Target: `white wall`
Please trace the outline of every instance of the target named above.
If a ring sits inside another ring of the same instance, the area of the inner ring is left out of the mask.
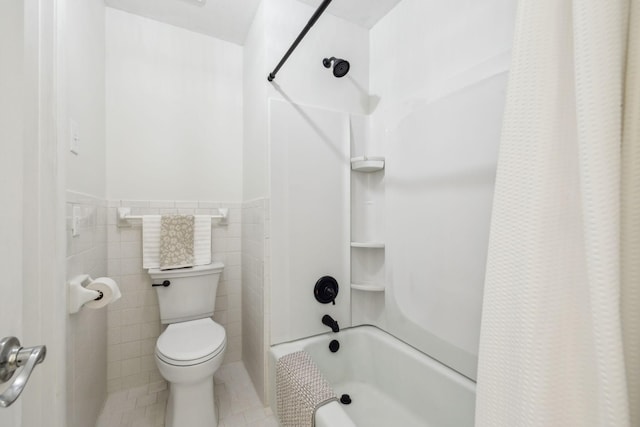
[[[386,154],[386,167],[382,183],[384,192],[386,286],[384,310],[368,314],[354,294],[354,311],[369,322],[378,324],[395,335],[470,377],[475,378],[486,251],[496,163],[516,4],[514,0],[431,2],[404,0],[371,30],[371,93],[381,100],[372,113],[372,155]]]
[[[261,77],[270,88],[269,97],[284,99],[294,103],[310,105],[323,108],[360,114],[367,114],[370,108],[369,85],[369,30],[327,13],[323,14],[278,73],[272,85],[266,82],[267,76],[275,67],[317,8],[294,0],[265,0],[266,66]],[[330,69],[326,69],[322,64],[322,58],[334,56],[349,60],[351,67],[349,72],[344,78],[335,78]]]
[[[105,8],[102,1],[94,0],[87,1],[75,0],[66,0],[62,24],[65,34],[63,42],[65,91],[64,98],[65,109],[63,118],[64,138],[63,144],[68,145],[70,137],[70,121],[77,123],[77,134],[79,138],[79,155],[74,155],[68,149],[66,157],[67,189],[103,198],[105,198],[105,142],[105,33],[104,19]]]
[[[243,340],[254,339],[253,345],[245,345],[244,361],[258,391],[265,401],[265,385],[268,376],[262,355],[270,343],[293,339],[328,330],[320,321],[323,314],[333,314],[343,327],[350,325],[349,302],[349,264],[348,167],[349,148],[348,113],[365,114],[370,110],[369,83],[369,34],[367,30],[329,14],[323,15],[279,72],[273,84],[266,81],[268,76],[315,11],[314,7],[292,0],[264,0],[258,9],[244,47],[244,90],[243,199],[247,201],[243,222],[243,241],[252,247],[243,256],[243,305]],[[316,302],[312,292],[316,279],[325,274],[335,275],[342,287],[338,306],[324,306]],[[343,57],[351,62],[351,70],[347,77],[338,80],[322,64],[322,58],[331,56]],[[331,194],[332,201],[304,199],[314,193]],[[263,323],[251,309],[261,302],[265,317]],[[288,150],[307,157],[299,163],[288,157]],[[259,218],[255,204],[265,203],[264,222]],[[326,155],[331,143],[338,144],[338,156]],[[256,247],[263,223],[264,251]],[[334,213],[326,216],[326,203],[336,204]],[[325,248],[330,257],[318,256],[319,248]],[[336,179],[335,186],[327,188],[327,180]],[[277,99],[275,113],[267,108]],[[309,173],[309,169],[321,169],[320,173]],[[329,143],[326,134],[336,139]],[[328,123],[330,128],[320,131]]]
[[[268,248],[265,222],[268,214],[268,200],[264,196],[269,193],[267,176],[268,164],[268,131],[267,98],[268,88],[264,76],[266,64],[265,15],[265,2],[261,2],[255,15],[243,48],[243,98],[243,124],[244,128],[243,151],[243,194],[242,225],[242,357],[245,366],[260,398],[266,403],[265,391],[267,382],[267,373],[265,360],[269,343],[268,292],[265,286],[268,282],[265,258]]]
[[[107,49],[106,55],[107,97],[106,101],[107,131],[107,193],[110,199],[175,200],[220,200],[239,201],[242,197],[242,98],[243,53],[240,46],[117,10],[108,8],[106,19]]]
[[[269,193],[267,176],[268,164],[268,125],[267,108],[268,86],[265,76],[267,67],[266,56],[265,9],[265,1],[263,1],[256,12],[253,22],[247,36],[243,50],[243,125],[244,129],[243,140],[243,200],[251,200],[265,196]]]
[[[271,255],[271,344],[280,343],[325,332],[329,330],[321,321],[323,315],[330,314],[343,328],[351,325],[349,264],[350,236],[350,189],[349,119],[348,114],[308,107],[302,107],[273,99],[270,104],[271,178],[270,247]],[[322,276],[332,276],[338,281],[340,289],[335,305],[319,303],[314,297],[314,285]]]
[[[66,233],[66,272],[67,280],[84,273],[97,277],[106,275],[105,172],[105,32],[105,8],[102,0],[67,0],[61,3],[60,26],[62,33],[60,42],[62,59],[61,68],[61,85],[64,89],[59,98],[61,108],[59,120],[63,144],[67,145],[71,134],[70,121],[76,122],[79,141],[79,153],[75,155],[65,149],[64,165],[66,172],[66,212],[67,216]],[[107,314],[104,310],[85,310],[67,317],[67,426],[72,427],[82,427],[95,424],[106,395],[106,343]],[[71,213],[74,206],[81,208],[80,236],[71,237]],[[59,308],[66,311],[66,307]]]
[[[0,311],[3,323],[2,336],[15,336],[24,342],[21,308],[23,304],[23,275],[22,271],[23,257],[23,160],[24,152],[23,120],[24,26],[23,2],[18,0],[0,2],[0,60],[2,64],[0,68],[0,142],[4,151],[0,158],[0,199],[3,203],[3,207],[0,211],[0,266],[5,273],[4,284],[1,288]],[[21,399],[9,408],[3,408],[0,412],[0,425],[12,426],[20,425],[22,403]]]
[[[243,198],[247,200],[269,196],[268,177],[269,164],[268,123],[267,109],[269,99],[283,99],[292,103],[366,115],[371,109],[371,98],[368,93],[369,81],[369,32],[363,28],[327,13],[317,22],[280,70],[272,83],[267,82],[267,76],[276,66],[317,8],[294,0],[265,0],[261,4],[255,16],[244,46],[244,167],[244,181]],[[322,66],[322,59],[331,56],[341,57],[350,61],[351,67],[349,74],[341,79],[333,77],[332,72]]]
[[[349,113],[366,114],[370,109],[369,84],[369,32],[365,29],[328,13],[323,15],[281,69],[272,85],[266,82],[267,75],[273,69],[315,11],[314,7],[292,0],[266,0],[264,8],[267,69],[260,76],[269,87],[269,133],[270,217],[270,294],[266,301],[270,300],[271,324],[271,344],[327,331],[321,320],[323,314],[331,314],[344,328],[350,324],[349,259]],[[322,305],[313,298],[313,288],[316,281],[325,274],[337,278],[342,290],[335,306]],[[341,57],[350,61],[351,69],[348,75],[340,79],[334,77],[331,71],[323,67],[321,59],[332,56]]]

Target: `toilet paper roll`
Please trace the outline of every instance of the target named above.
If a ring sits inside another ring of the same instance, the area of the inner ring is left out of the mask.
[[[121,297],[121,293],[117,284],[113,279],[106,277],[101,277],[92,281],[86,288],[92,290],[102,292],[103,296],[101,299],[91,301],[85,304],[85,307],[97,309],[106,306],[106,305],[116,301]]]

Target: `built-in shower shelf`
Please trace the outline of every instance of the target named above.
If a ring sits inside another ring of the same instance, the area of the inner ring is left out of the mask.
[[[352,289],[369,292],[384,292],[385,290],[385,286],[380,284],[362,284],[352,283],[351,285],[351,289]]]
[[[376,172],[384,169],[385,165],[385,158],[378,156],[361,156],[357,157],[351,158],[351,168],[353,171],[370,173],[371,172]]]
[[[379,249],[384,249],[385,247],[385,243],[383,242],[351,242],[351,247],[354,248],[360,248]]]

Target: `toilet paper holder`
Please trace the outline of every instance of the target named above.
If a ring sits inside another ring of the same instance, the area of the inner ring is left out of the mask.
[[[83,305],[91,301],[99,301],[104,297],[103,292],[98,290],[86,289],[87,285],[94,281],[88,274],[85,274],[74,277],[69,283],[69,295],[68,299],[69,303],[69,313],[71,314],[79,312]]]

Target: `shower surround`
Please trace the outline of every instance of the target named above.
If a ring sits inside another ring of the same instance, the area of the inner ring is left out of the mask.
[[[265,314],[270,310],[269,344],[273,345],[323,333],[322,316],[328,313],[344,327],[367,324],[376,326],[467,377],[475,380],[486,251],[498,148],[512,43],[515,1],[491,0],[480,5],[459,1],[438,4],[404,0],[368,30],[327,14],[319,20],[302,49],[291,57],[274,83],[264,85],[264,70],[275,64],[314,9],[292,0],[265,0],[258,10],[244,50],[244,197],[270,199],[270,260],[265,262],[265,279],[272,282],[263,295]],[[313,299],[312,287],[322,275],[335,275],[341,287],[335,306],[322,306]],[[350,157],[377,156],[384,158],[384,170],[370,174],[350,171]],[[350,60],[349,75],[337,80],[322,67],[321,59],[332,54]],[[377,286],[350,288],[362,278],[375,281]],[[342,262],[330,266],[325,259],[338,253]]]

